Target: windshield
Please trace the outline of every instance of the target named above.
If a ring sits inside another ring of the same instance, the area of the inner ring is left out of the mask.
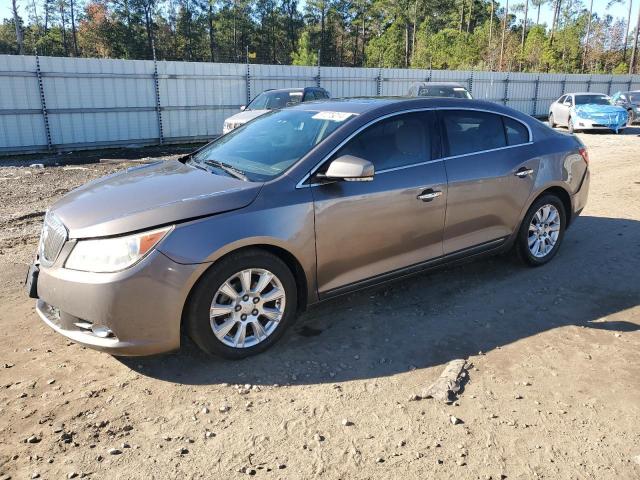
[[[640,103],[640,93],[634,93],[628,95],[629,98],[632,103]]]
[[[270,91],[268,92],[264,92],[259,95],[253,100],[249,104],[246,108],[246,110],[265,110],[280,109],[298,104],[302,101],[303,95],[303,91]]]
[[[252,121],[215,140],[194,155],[191,160],[201,167],[217,164],[227,167],[227,174],[231,168],[244,175],[251,181],[266,181],[279,175],[308,153],[311,149],[354,115],[349,113],[324,111],[276,110]]]
[[[471,99],[472,97],[465,88],[461,87],[439,86],[421,86],[418,91],[418,96],[433,97],[441,97],[458,98]]]
[[[602,105],[606,105],[610,104],[608,97],[603,95],[575,95],[575,104],[578,105],[593,104]]]

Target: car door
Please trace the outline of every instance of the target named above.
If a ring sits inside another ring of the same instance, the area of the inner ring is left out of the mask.
[[[536,157],[530,138],[530,131],[525,124],[513,118],[493,113],[473,110],[444,110],[439,112],[443,139],[445,159],[444,163],[448,180],[447,209],[444,233],[443,249],[445,254],[450,254],[481,245],[489,246],[503,240],[517,228],[521,213],[532,190],[539,161]]]
[[[563,102],[558,104],[557,111],[557,116],[554,115],[558,124],[564,125],[568,125],[568,122],[570,114],[570,110],[573,105],[573,96],[567,94]]]
[[[330,161],[343,155],[352,155],[369,161],[374,164],[375,172],[373,181],[363,182],[341,181],[323,184],[312,184],[315,214],[318,289],[320,296],[345,286],[442,256],[442,237],[446,200],[446,176],[442,162],[439,158],[439,141],[435,114],[428,111],[395,115],[371,125],[351,139],[324,164],[320,171],[326,170]]]

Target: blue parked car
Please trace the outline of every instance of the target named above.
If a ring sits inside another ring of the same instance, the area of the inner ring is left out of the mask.
[[[620,134],[628,124],[628,114],[625,108],[611,104],[611,98],[605,94],[595,93],[570,93],[562,96],[550,105],[548,124],[553,128],[558,125],[567,127],[571,134],[577,131],[600,130],[610,130]]]

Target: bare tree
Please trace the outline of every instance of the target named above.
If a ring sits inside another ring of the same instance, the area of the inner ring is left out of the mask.
[[[558,21],[560,16],[561,0],[555,0],[553,5],[553,16],[550,36],[549,43],[553,44],[554,39]]]
[[[536,25],[540,25],[540,16],[541,8],[543,5],[547,3],[547,1],[545,0],[531,0],[532,5],[536,7],[537,8]]]
[[[593,0],[590,0],[589,18],[588,18],[586,34],[584,47],[582,59],[581,71],[584,72],[587,61],[587,56],[590,37],[593,12]]]
[[[622,44],[623,52],[623,56],[622,61],[625,62],[626,58],[628,44],[628,40],[631,22],[631,16],[632,10],[633,0],[629,0],[628,5],[627,18],[625,24],[625,29],[623,45]],[[610,0],[607,5],[607,11],[613,4],[619,4],[624,3],[624,0]]]
[[[22,20],[19,14],[18,9],[17,0],[12,0],[12,9],[13,17],[15,25],[16,36],[16,40],[18,47],[19,54],[24,54],[24,39],[22,27]]]
[[[74,0],[70,0],[70,5],[69,3],[70,11],[70,17],[72,33],[72,42],[73,46],[74,56],[79,56],[77,42],[76,28],[75,23]]]
[[[638,49],[638,39],[640,27],[640,8],[638,11],[638,16],[636,24],[636,30],[635,28],[633,47],[631,57],[629,70],[629,74],[635,74],[635,65],[637,61]]]
[[[505,41],[507,26],[507,20],[509,12],[509,0],[506,0],[505,11],[503,21],[502,34],[500,54],[499,61],[499,70],[501,71],[503,66],[503,62],[505,45]]]

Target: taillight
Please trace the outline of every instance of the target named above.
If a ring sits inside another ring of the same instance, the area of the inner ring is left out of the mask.
[[[589,155],[587,150],[585,147],[581,147],[579,150],[579,152],[583,159],[588,166],[589,163]]]

